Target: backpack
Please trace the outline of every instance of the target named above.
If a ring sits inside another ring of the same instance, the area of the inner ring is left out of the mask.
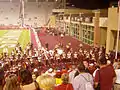
[[[94,90],[92,83],[90,81],[90,77],[89,79],[90,76],[88,74],[88,79],[82,75],[81,75],[87,82],[85,84],[85,90]]]

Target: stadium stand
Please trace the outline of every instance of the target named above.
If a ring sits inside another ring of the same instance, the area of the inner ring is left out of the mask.
[[[45,25],[45,24],[48,20],[48,18],[51,14],[53,7],[54,7],[54,3],[52,2],[42,2],[38,3],[34,2],[26,2],[25,5],[25,24],[33,26],[37,26],[35,27],[40,26]],[[8,1],[4,2],[0,1],[0,24],[11,25],[9,24],[15,25],[19,25],[20,23],[20,3],[18,2],[6,2]]]
[[[0,24],[7,24],[5,25],[13,24],[17,24],[17,23],[19,20],[19,3],[3,2],[0,2],[0,14],[1,12],[0,17]],[[9,6],[9,7],[8,8],[8,6]],[[13,13],[14,13],[14,14],[13,15]]]
[[[53,2],[48,2],[50,3],[46,2],[42,2],[38,3],[34,2],[27,2],[25,6],[25,24],[26,24],[34,26],[40,26],[45,25],[48,20],[49,16],[51,15],[52,11],[54,5]]]

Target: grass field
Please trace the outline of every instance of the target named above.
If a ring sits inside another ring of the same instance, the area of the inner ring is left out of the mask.
[[[3,48],[7,47],[9,52],[10,53],[15,47],[18,42],[20,43],[23,49],[27,46],[26,45],[30,42],[30,39],[29,30],[0,30],[0,54],[3,50]]]

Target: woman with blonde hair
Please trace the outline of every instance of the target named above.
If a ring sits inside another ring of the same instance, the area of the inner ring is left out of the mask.
[[[6,79],[6,83],[3,90],[21,90],[20,85],[18,81],[17,76],[14,74],[9,75]]]
[[[55,82],[55,78],[49,75],[45,74],[44,74],[40,76],[38,76],[36,80],[40,88],[40,89],[45,90],[54,90]]]
[[[61,78],[62,80],[62,84],[58,86],[55,87],[55,90],[73,90],[73,88],[72,84],[68,83],[69,81],[69,75],[67,73],[63,73],[65,74],[62,74]]]

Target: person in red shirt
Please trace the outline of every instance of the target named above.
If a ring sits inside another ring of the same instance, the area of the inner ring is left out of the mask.
[[[54,90],[74,90],[72,84],[68,83],[69,79],[69,75],[67,73],[63,73],[65,74],[62,74],[61,78],[63,82],[62,83],[61,85],[56,86]]]
[[[107,65],[107,61],[105,57],[106,56],[102,56],[100,57],[98,63],[99,61],[100,68],[101,69],[97,70],[94,80],[95,80],[95,86],[96,88],[99,82],[100,82],[100,90],[111,90],[112,88],[114,79],[116,76],[115,72],[112,65],[110,64],[111,65]]]

